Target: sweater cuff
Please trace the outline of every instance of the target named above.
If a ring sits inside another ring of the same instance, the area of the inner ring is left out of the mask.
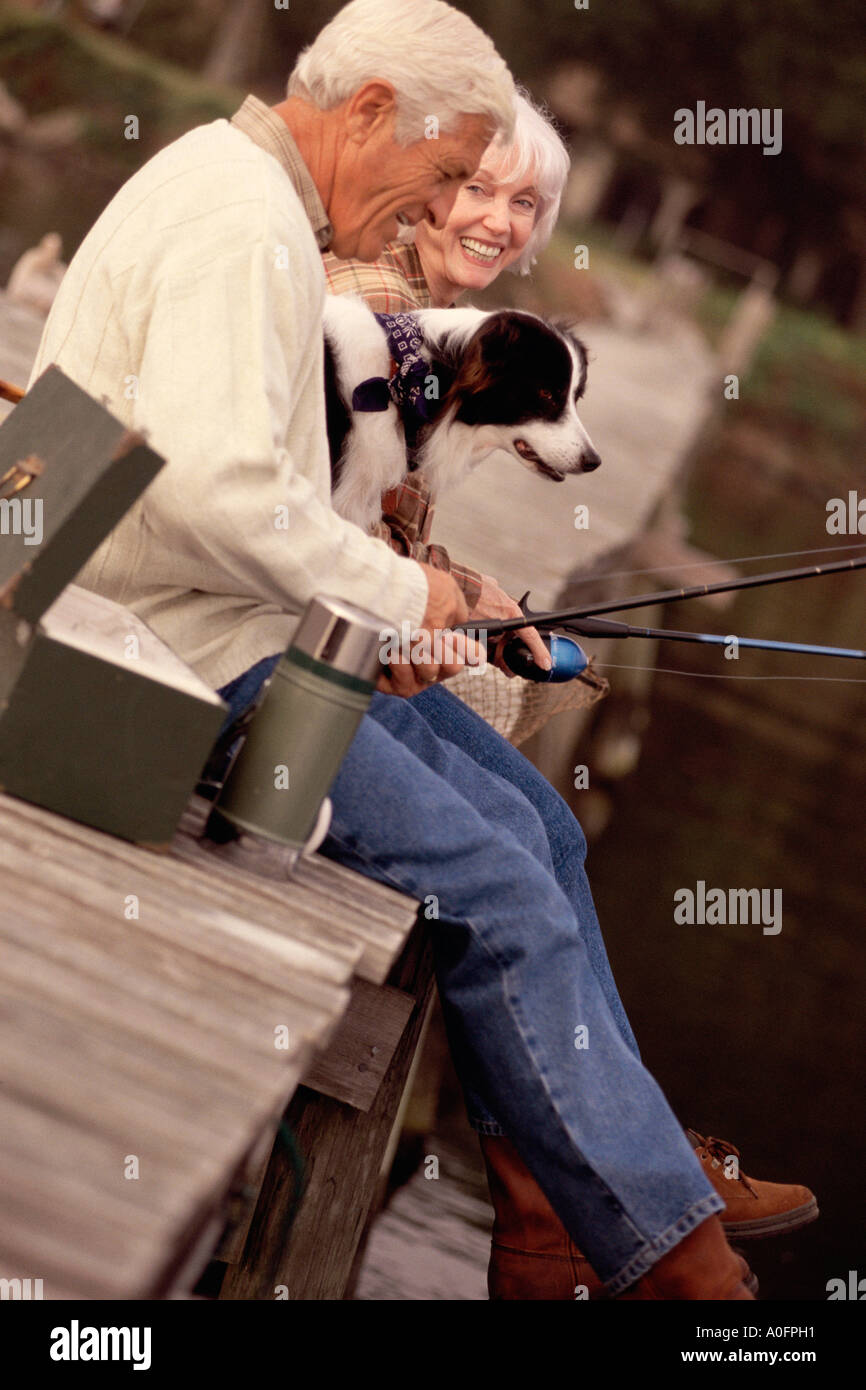
[[[400,603],[401,614],[400,621],[408,621],[412,629],[421,627],[429,600],[429,587],[425,573],[421,565],[413,560],[399,559],[399,570],[401,577],[405,577],[405,593],[401,594]]]

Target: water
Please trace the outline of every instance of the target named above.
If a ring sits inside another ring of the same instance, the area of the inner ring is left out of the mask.
[[[866,663],[746,652],[735,662],[705,648],[667,642],[661,646],[657,664],[693,674],[657,675],[641,760],[635,775],[619,785],[614,823],[590,854],[589,871],[617,980],[647,1062],[685,1123],[738,1144],[749,1176],[803,1182],[815,1191],[823,1214],[817,1223],[789,1237],[749,1243],[747,1252],[768,1298],[825,1299],[827,1281],[857,1268],[866,1275],[866,1247],[859,1165],[864,1127],[866,944],[863,939],[866,776],[866,684],[700,679],[698,673],[866,677]],[[707,453],[689,488],[694,541],[724,557],[856,542],[857,537],[828,538],[825,527],[827,489],[808,478],[801,488],[755,467],[753,459],[722,449]],[[866,647],[866,571],[752,591],[720,617],[695,603],[668,609],[670,626]],[[676,925],[673,893],[702,879],[709,887],[781,889],[782,932],[765,936],[760,925]],[[640,662],[638,642],[622,644],[617,660]],[[767,570],[817,562],[817,557],[771,562]]]

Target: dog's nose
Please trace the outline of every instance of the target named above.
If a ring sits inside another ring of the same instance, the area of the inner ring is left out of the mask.
[[[592,447],[583,453],[581,463],[581,471],[586,472],[594,471],[601,465],[602,459]]]

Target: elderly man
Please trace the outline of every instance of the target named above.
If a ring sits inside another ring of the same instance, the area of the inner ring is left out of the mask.
[[[495,131],[511,134],[513,81],[487,38],[465,16],[436,0],[353,0],[327,25],[294,67],[286,100],[271,110],[249,96],[233,119],[196,128],[157,155],[118,192],[74,257],[48,320],[33,378],[53,360],[132,427],[145,428],[168,464],[81,572],[79,581],[133,608],[239,711],[252,699],[291,637],[299,612],[318,591],[350,599],[393,623],[441,629],[466,617],[465,603],[451,576],[402,557],[335,515],[330,506],[320,319],[325,288],[320,248],[372,261],[402,223],[417,222],[442,191],[456,193]],[[751,1298],[716,1214],[724,1209],[660,1091],[636,1055],[606,961],[583,865],[585,842],[572,817],[569,863],[559,864],[532,798],[428,726],[407,701],[379,694],[332,787],[333,818],[324,853],[439,907],[432,929],[440,990],[472,1121],[482,1132],[508,1135],[611,1294],[650,1299]],[[452,665],[395,668],[390,689],[405,696],[457,668]]]

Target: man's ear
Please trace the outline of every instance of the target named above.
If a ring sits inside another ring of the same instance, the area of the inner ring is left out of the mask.
[[[345,127],[349,140],[357,144],[364,144],[372,135],[381,133],[388,123],[394,124],[397,103],[395,88],[384,79],[371,79],[358,88],[345,102]]]

